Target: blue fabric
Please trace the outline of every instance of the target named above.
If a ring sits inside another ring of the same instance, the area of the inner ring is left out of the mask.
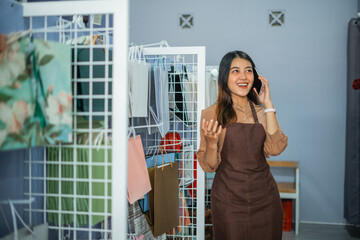
[[[163,155],[163,159],[162,161],[162,155],[160,153],[151,157],[147,158],[146,159],[147,168],[148,168],[161,165],[163,164],[163,161],[164,159],[164,164],[172,162],[173,164],[175,160],[175,153],[167,153],[167,155],[164,151]]]
[[[144,199],[142,199],[138,200],[138,202],[143,213],[147,212],[148,210],[149,212],[149,202],[148,195],[147,193],[144,197]]]

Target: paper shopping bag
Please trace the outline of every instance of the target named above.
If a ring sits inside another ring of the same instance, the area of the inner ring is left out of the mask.
[[[149,193],[149,210],[146,216],[152,232],[155,237],[167,232],[177,226],[179,222],[179,198],[178,175],[178,164],[177,162],[170,165],[152,167],[148,169],[151,183],[152,189]]]
[[[131,204],[143,197],[147,193],[151,190],[151,186],[148,172],[144,154],[143,147],[140,135],[137,135],[135,138],[131,137],[128,142],[128,200]]]

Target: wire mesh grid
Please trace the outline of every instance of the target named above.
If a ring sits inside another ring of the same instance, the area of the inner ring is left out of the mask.
[[[156,132],[151,134],[147,131],[144,133],[140,130],[142,136],[145,154],[148,155],[155,154],[160,144],[169,153],[175,152],[175,159],[179,164],[179,226],[166,233],[166,239],[196,239],[197,229],[196,216],[197,202],[196,198],[197,194],[197,165],[195,153],[197,148],[197,97],[198,75],[198,54],[177,54],[155,55],[150,54],[144,56],[147,62],[153,64],[157,64],[160,62],[164,66],[168,73],[168,95],[170,120],[168,133],[175,134],[179,134],[180,138],[169,142],[164,142],[160,133]],[[132,239],[135,235],[131,232],[127,239]],[[134,128],[141,128],[141,126],[135,124]],[[159,125],[168,123],[162,122]]]
[[[102,14],[102,25],[94,25],[94,15],[89,15],[86,28],[80,24],[85,22],[83,21],[77,23],[70,20],[74,16],[40,17],[30,17],[26,19],[29,29],[33,29],[32,34],[34,38],[70,44],[72,51],[72,67],[73,139],[73,144],[61,144],[44,147],[43,159],[33,159],[31,153],[28,161],[25,161],[25,174],[26,196],[35,198],[35,202],[27,207],[30,225],[36,217],[49,224],[49,239],[111,239],[111,154],[112,146],[111,141],[112,131],[111,127],[112,109],[112,14]]]

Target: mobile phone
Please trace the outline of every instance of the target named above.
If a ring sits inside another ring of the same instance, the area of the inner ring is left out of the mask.
[[[258,77],[259,75],[257,70],[254,66],[254,79],[253,88],[254,86],[258,94],[260,94],[261,86],[262,88],[262,83],[259,79]]]

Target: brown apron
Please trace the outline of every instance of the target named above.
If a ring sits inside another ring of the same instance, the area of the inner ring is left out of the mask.
[[[277,186],[264,155],[264,142],[266,138],[266,134],[263,126],[259,122],[252,102],[249,100],[255,124],[245,123],[235,123],[228,126],[221,154],[222,161],[217,169],[211,192],[211,201],[213,232],[215,240],[281,240],[282,236],[282,227],[283,213],[282,206]]]

